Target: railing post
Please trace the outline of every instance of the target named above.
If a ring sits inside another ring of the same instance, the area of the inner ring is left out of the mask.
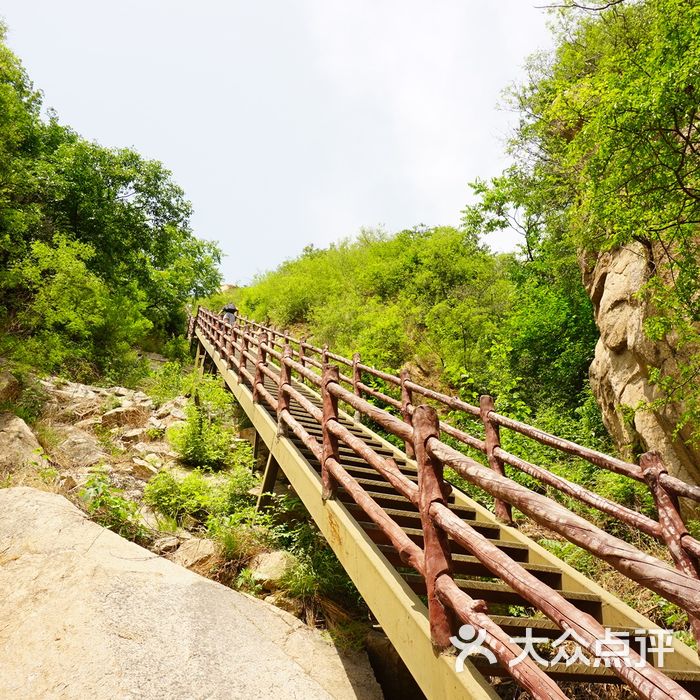
[[[494,402],[492,397],[488,395],[482,395],[480,398],[480,416],[483,423],[485,433],[486,453],[488,461],[490,467],[499,474],[505,476],[505,471],[503,463],[495,454],[495,450],[500,447],[500,435],[499,426],[491,420],[489,415],[494,409]],[[500,499],[494,499],[494,504],[495,514],[498,519],[507,524],[513,525],[512,513],[512,509],[510,504]]]
[[[267,333],[263,332],[258,337],[258,343],[256,363],[253,385],[253,400],[255,403],[259,402],[259,394],[258,385],[264,383],[264,377],[262,369],[266,362],[266,351],[262,345],[267,345],[268,341]]]
[[[321,359],[323,365],[329,364],[328,363],[328,356],[329,348],[328,344],[324,344],[322,348]]]
[[[302,336],[300,340],[299,347],[299,362],[303,368],[306,366],[305,357],[306,337]],[[305,384],[305,377],[301,374],[300,380],[302,384]]]
[[[218,317],[214,323],[214,346],[220,353],[223,348],[224,332],[223,330],[224,326],[224,321]]]
[[[284,348],[282,360],[280,364],[280,370],[278,382],[277,410],[278,432],[278,436],[287,435],[287,426],[283,419],[283,412],[289,410],[289,397],[285,390],[286,386],[290,385],[290,369],[285,360],[292,357],[292,349],[287,341]]]
[[[447,534],[433,522],[430,512],[431,504],[435,502],[446,504],[443,492],[443,464],[428,453],[426,443],[431,437],[440,438],[439,421],[435,408],[425,405],[416,407],[413,415],[414,447],[418,469],[419,504],[424,546],[425,568],[424,574],[427,592],[429,618],[432,642],[434,647],[440,650],[448,649],[451,645],[450,638],[455,627],[453,614],[443,606],[436,594],[436,581],[443,573],[452,576],[452,563]]]
[[[361,372],[359,366],[361,359],[360,353],[355,352],[352,357],[352,370],[353,388],[353,392],[357,397],[361,397],[361,391],[359,385],[361,382]]]
[[[401,412],[404,422],[412,426],[413,423],[411,411],[412,405],[412,393],[410,389],[406,384],[410,379],[410,373],[408,368],[401,368],[400,377],[401,399]],[[416,455],[412,443],[406,440],[405,445],[405,449],[407,457],[412,458]]]
[[[352,357],[352,380],[353,392],[356,396],[361,398],[362,395],[360,387],[362,377],[361,376],[361,371],[359,366],[361,362],[361,357],[359,352],[355,352]],[[354,413],[354,418],[357,422],[361,422],[361,415],[360,411],[356,409]]]
[[[239,375],[242,382],[242,374],[241,369],[245,367],[246,362],[246,358],[245,353],[248,349],[248,341],[246,332],[248,327],[243,327],[240,338],[240,354],[238,363]]]
[[[660,476],[667,472],[659,453],[652,451],[641,454],[640,464],[645,480],[654,498],[663,537],[677,569],[689,576],[696,579],[700,578],[697,563],[685,549],[682,542],[684,536],[689,534],[680,512],[678,500],[676,496],[668,491],[660,482]],[[700,650],[700,619],[689,614],[689,623]]]
[[[339,367],[331,365],[324,364],[322,372],[322,381],[321,386],[323,417],[322,430],[323,442],[322,465],[322,478],[323,486],[322,497],[324,501],[334,497],[337,485],[327,468],[326,461],[331,458],[339,460],[338,443],[338,438],[329,431],[329,422],[338,420],[338,399],[327,390],[330,383],[339,383]]]

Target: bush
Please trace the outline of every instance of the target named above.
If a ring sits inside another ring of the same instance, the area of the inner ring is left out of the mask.
[[[326,597],[353,608],[361,606],[361,596],[326,541],[316,527],[310,522],[305,521],[298,524],[287,532],[285,536],[288,541],[288,549],[296,555],[300,562],[282,579],[281,586],[289,595],[300,599],[307,605],[317,605]]]
[[[248,492],[255,484],[257,480],[249,467],[238,465],[229,472],[216,478],[208,477],[200,470],[196,470],[179,480],[170,472],[162,471],[155,475],[147,484],[144,493],[144,501],[162,513],[180,522],[188,516],[205,525],[213,518],[232,516],[251,505],[252,499]]]
[[[88,512],[95,521],[120,535],[136,541],[145,541],[148,537],[147,532],[140,520],[137,504],[123,496],[122,491],[111,484],[108,474],[104,471],[98,470],[92,474],[81,491],[80,496],[86,503]]]
[[[186,423],[172,427],[168,434],[170,440],[183,462],[189,466],[211,470],[217,470],[253,462],[249,446],[243,442],[234,442],[234,432],[229,426],[233,421],[233,402],[231,396],[214,377],[201,377],[195,373],[189,379],[192,383],[193,403],[186,406]]]
[[[186,410],[186,420],[184,424],[174,426],[168,433],[169,440],[179,455],[182,462],[186,465],[211,470],[218,470],[231,465],[234,434],[231,429],[227,428],[212,420],[201,407],[189,405]]]

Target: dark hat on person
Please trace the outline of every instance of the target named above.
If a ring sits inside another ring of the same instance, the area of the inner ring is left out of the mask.
[[[224,311],[238,311],[237,307],[233,303],[229,303],[229,304],[224,305],[223,310]]]

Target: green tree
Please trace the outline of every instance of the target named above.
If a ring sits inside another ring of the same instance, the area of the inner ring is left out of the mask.
[[[148,333],[158,343],[183,330],[186,300],[214,292],[220,283],[220,251],[215,244],[195,238],[189,225],[191,206],[162,163],[145,159],[131,149],[111,149],[86,141],[50,113],[47,119],[41,117],[41,95],[33,87],[20,62],[5,45],[5,28],[0,24],[0,346],[31,359],[35,346],[51,348],[51,352],[34,354],[35,361],[54,371],[79,365],[85,373],[90,366],[94,372],[127,373],[132,362],[131,347]]]

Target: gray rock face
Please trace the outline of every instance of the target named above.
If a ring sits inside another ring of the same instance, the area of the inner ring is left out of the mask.
[[[40,468],[48,467],[48,463],[42,455],[42,449],[35,436],[29,427],[22,419],[11,413],[0,413],[0,475],[20,470],[26,466],[34,466]]]
[[[123,405],[108,411],[102,415],[101,422],[103,427],[131,426],[136,427],[142,427],[146,422],[148,418],[148,411],[144,407],[137,405]]]
[[[0,696],[19,700],[41,698],[63,699],[180,698],[297,698],[301,700],[358,698],[377,700],[382,696],[365,657],[342,655],[318,634],[288,614],[258,600],[235,592],[157,556],[91,522],[63,497],[27,488],[0,489],[0,591]]]
[[[645,303],[637,297],[637,293],[649,279],[650,270],[660,265],[654,253],[635,241],[621,249],[601,254],[593,266],[584,273],[584,283],[592,300],[600,336],[589,373],[593,391],[601,407],[604,421],[618,447],[630,459],[634,452],[653,450],[659,451],[669,472],[690,483],[700,483],[700,450],[685,443],[686,433],[674,437],[674,429],[683,407],[672,402],[656,410],[635,410],[632,419],[626,418],[621,407],[637,408],[640,404],[653,401],[661,396],[658,390],[649,380],[651,367],[661,368],[664,375],[675,375],[677,362],[685,360],[668,341],[650,341],[644,333],[643,324],[649,313]]]

